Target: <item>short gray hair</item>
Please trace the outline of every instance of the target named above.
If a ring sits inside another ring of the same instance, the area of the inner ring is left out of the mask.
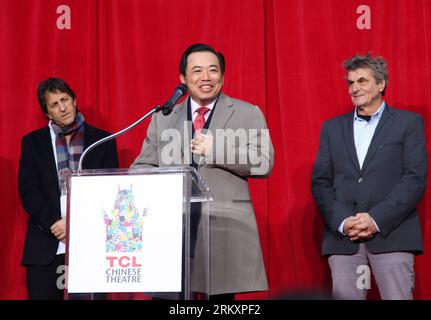
[[[354,71],[360,68],[368,68],[373,71],[373,75],[377,83],[380,83],[383,79],[385,82],[385,87],[381,95],[384,96],[388,82],[389,78],[387,68],[387,64],[386,60],[382,57],[378,56],[373,58],[369,52],[366,56],[356,55],[349,58],[343,62],[343,66],[346,71],[346,73],[350,71]]]

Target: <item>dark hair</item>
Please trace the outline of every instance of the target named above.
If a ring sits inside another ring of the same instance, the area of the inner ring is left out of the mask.
[[[45,94],[48,92],[54,93],[58,91],[60,92],[67,93],[75,101],[75,94],[69,86],[64,80],[57,78],[50,77],[48,79],[41,81],[38,87],[37,91],[37,95],[40,106],[43,113],[46,114],[48,113],[47,108],[45,97]]]
[[[387,64],[386,60],[382,57],[372,57],[370,53],[366,54],[368,55],[362,56],[358,55],[351,57],[345,61],[344,61],[343,65],[346,72],[354,71],[360,68],[367,68],[371,69],[373,73],[373,77],[374,77],[377,83],[379,83],[384,80],[385,82],[385,87],[381,95],[384,96],[388,82],[389,78],[387,68]]]
[[[215,51],[211,46],[205,44],[199,43],[190,46],[185,50],[180,60],[179,70],[180,74],[185,76],[186,72],[187,64],[187,59],[190,54],[196,52],[211,52],[217,56],[220,66],[221,70],[221,74],[224,75],[225,69],[225,60],[223,54],[220,52]]]

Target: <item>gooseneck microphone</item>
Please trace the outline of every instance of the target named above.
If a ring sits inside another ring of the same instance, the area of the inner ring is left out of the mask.
[[[162,112],[164,116],[168,115],[172,112],[173,108],[177,103],[180,98],[187,92],[187,87],[186,85],[182,83],[183,84],[178,85],[175,90],[172,96],[162,107]]]
[[[157,106],[135,122],[124,129],[97,141],[89,146],[82,154],[79,160],[78,167],[78,172],[82,170],[82,164],[85,157],[88,153],[97,146],[116,137],[121,135],[134,127],[151,115],[160,111],[166,116],[172,112],[173,108],[181,97],[187,92],[187,86],[184,84],[179,84],[176,88],[171,98],[162,106]]]

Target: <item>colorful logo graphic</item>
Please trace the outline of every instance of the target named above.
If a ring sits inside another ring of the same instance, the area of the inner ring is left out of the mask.
[[[113,208],[108,215],[105,209],[102,209],[106,228],[106,253],[119,252],[141,252],[142,246],[142,228],[147,209],[146,209],[141,213],[138,212],[134,202],[133,189],[131,184],[130,189],[121,190],[119,185]]]

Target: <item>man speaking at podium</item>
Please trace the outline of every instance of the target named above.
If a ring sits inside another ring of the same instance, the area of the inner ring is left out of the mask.
[[[208,185],[215,200],[210,206],[210,299],[234,299],[234,293],[268,290],[268,287],[256,223],[248,186],[248,177],[265,178],[272,172],[274,152],[264,116],[258,107],[222,94],[225,66],[224,56],[206,44],[194,44],[185,50],[180,61],[180,81],[187,85],[190,96],[174,108],[173,112],[166,116],[160,113],[154,115],[148,129],[141,153],[131,166],[140,166],[144,165],[159,166],[191,165],[195,167]],[[174,129],[178,132],[176,144],[170,144],[162,138],[163,134]],[[177,148],[171,152],[166,152],[166,148],[173,146]]]
[[[83,116],[77,109],[75,94],[69,86],[63,80],[56,78],[50,78],[40,83],[37,92],[39,103],[43,113],[50,121],[47,126],[27,134],[22,138],[18,185],[22,204],[29,217],[22,261],[23,265],[27,267],[27,283],[29,299],[63,299],[63,289],[58,279],[62,274],[60,266],[65,265],[66,213],[66,198],[65,193],[61,192],[59,180],[60,171],[77,169],[79,159],[83,151],[94,142],[105,137],[108,133],[87,124]],[[118,161],[115,141],[111,140],[93,150],[88,155],[83,164],[84,169],[91,169],[114,168],[118,167]]]

